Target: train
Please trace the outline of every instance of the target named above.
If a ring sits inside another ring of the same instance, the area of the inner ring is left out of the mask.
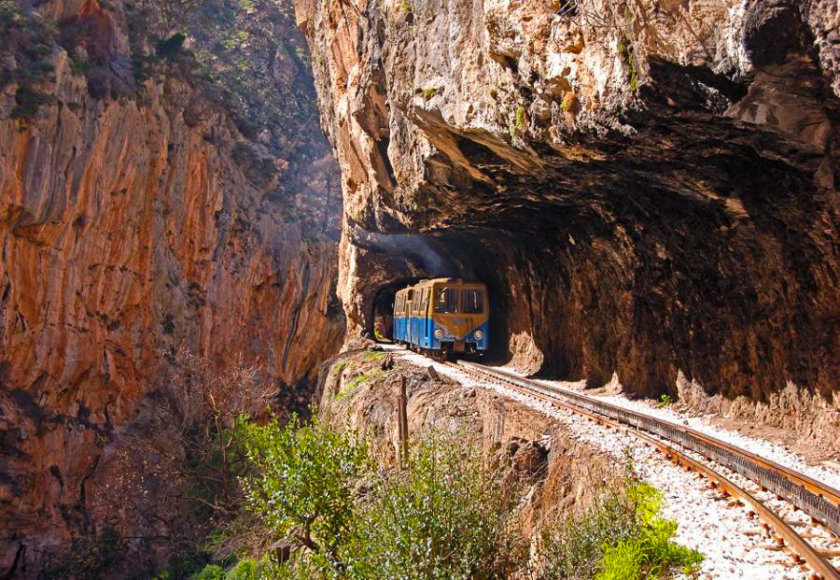
[[[463,354],[480,354],[488,351],[490,326],[488,295],[486,285],[479,282],[466,282],[462,279],[446,278],[435,278],[401,289],[396,293],[394,302],[392,339],[397,343],[403,344],[414,350],[438,357]]]

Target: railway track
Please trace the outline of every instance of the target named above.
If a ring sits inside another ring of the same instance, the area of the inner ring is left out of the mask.
[[[818,578],[840,580],[840,574],[829,559],[840,560],[840,492],[800,473],[690,428],[623,408],[570,390],[547,385],[479,364],[461,361],[446,364],[483,381],[495,383],[528,396],[570,411],[606,426],[624,431],[648,444],[671,460],[709,480],[714,487],[750,506],[751,510],[774,532],[779,547],[787,546],[792,552],[796,563],[806,562]],[[787,521],[782,513],[800,510],[812,518],[809,523]],[[732,476],[722,474],[720,466],[752,483],[754,490],[747,489],[748,485],[735,483]],[[805,526],[809,529],[800,534],[793,526]]]

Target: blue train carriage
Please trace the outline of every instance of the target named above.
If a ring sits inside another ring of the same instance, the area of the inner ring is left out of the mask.
[[[404,343],[416,349],[438,355],[461,354],[484,352],[489,348],[489,306],[486,285],[475,282],[465,282],[461,279],[439,278],[430,280],[424,280],[415,285],[398,291],[395,298],[393,324],[393,338],[395,342]]]

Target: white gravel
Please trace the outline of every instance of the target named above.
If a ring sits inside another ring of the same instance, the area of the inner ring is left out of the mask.
[[[736,446],[810,477],[836,489],[840,489],[840,471],[824,465],[809,465],[802,456],[792,451],[786,446],[749,436],[723,428],[712,423],[715,415],[691,416],[687,413],[675,410],[671,407],[658,407],[643,400],[632,400],[621,393],[620,395],[597,395],[592,397],[603,401],[647,415],[684,425],[725,442]],[[549,386],[581,392],[581,384],[559,381],[537,380],[537,382]],[[509,373],[512,369],[505,368]]]
[[[413,364],[424,367],[433,366],[437,372],[467,386],[489,389],[566,423],[581,440],[606,451],[620,460],[624,460],[626,449],[632,454],[633,462],[639,476],[660,490],[664,494],[663,515],[679,524],[676,540],[681,544],[698,549],[705,555],[699,578],[740,578],[776,580],[809,578],[811,572],[809,568],[793,566],[790,553],[769,548],[774,544],[761,530],[757,521],[748,519],[748,507],[731,506],[731,501],[720,497],[705,481],[675,466],[634,437],[590,422],[574,414],[500,386],[480,381],[459,370],[433,361],[424,356],[404,351],[399,357]],[[636,403],[620,397],[614,397],[616,404]],[[683,418],[673,414],[664,418],[677,421]],[[653,409],[665,413],[671,412],[666,409]]]

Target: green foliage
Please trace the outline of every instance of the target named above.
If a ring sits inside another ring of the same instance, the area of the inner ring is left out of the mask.
[[[181,51],[186,38],[185,34],[181,32],[178,32],[171,35],[169,38],[158,43],[157,48],[157,53],[161,58],[171,59],[175,58]]]
[[[264,556],[260,561],[244,560],[226,574],[225,579],[276,578],[334,578],[384,580],[398,578],[438,579],[461,578],[503,578],[514,570],[523,568],[527,558],[525,541],[513,531],[511,499],[483,465],[479,451],[455,435],[432,435],[425,438],[412,454],[412,461],[404,471],[374,471],[367,449],[353,434],[340,434],[319,421],[307,424],[294,418],[284,428],[276,423],[260,426],[241,420],[247,434],[246,447],[259,473],[245,480],[250,508],[260,515],[276,539],[293,539],[303,548],[290,562],[279,567]],[[207,567],[207,578],[217,578],[218,567]]]
[[[660,407],[666,407],[672,405],[674,401],[673,400],[668,394],[662,394],[660,398],[659,402],[657,406]]]
[[[518,105],[515,112],[515,116],[516,126],[519,131],[524,131],[526,127],[525,116],[525,109],[522,105]]]
[[[375,380],[382,376],[383,370],[378,369],[368,373],[361,373],[357,375],[344,386],[335,396],[336,400],[341,400],[358,387],[370,381]]]
[[[515,140],[526,128],[526,120],[525,109],[523,105],[518,105],[514,111],[513,119],[510,121],[509,128],[509,132],[511,140]]]
[[[243,433],[244,448],[253,465],[253,474],[243,479],[250,509],[261,518],[271,535],[266,547],[281,539],[298,543],[290,561],[280,565],[269,548],[260,559],[244,558],[226,571],[219,562],[206,567],[195,577],[204,580],[250,580],[259,578],[355,580],[418,579],[485,579],[506,578],[535,572],[539,578],[595,578],[599,580],[628,580],[666,576],[679,567],[688,574],[696,570],[703,555],[673,542],[677,524],[660,517],[661,496],[653,487],[628,476],[601,493],[593,507],[576,518],[569,518],[546,530],[542,538],[540,570],[530,570],[527,540],[520,535],[515,518],[515,498],[483,463],[480,450],[458,434],[431,433],[421,439],[404,470],[375,469],[367,448],[354,434],[340,433],[318,420],[308,424],[294,417],[284,427],[275,421],[261,427],[240,416],[235,427]]]
[[[14,82],[21,87],[33,93],[41,93],[39,85],[45,82],[54,80],[54,66],[52,59],[53,46],[55,42],[55,30],[48,23],[47,19],[40,18],[34,10],[23,10],[26,4],[12,0],[0,0],[0,53],[12,57],[16,66],[6,67],[5,57],[0,64],[0,90]],[[38,105],[33,106],[23,105],[19,102],[14,114],[17,119],[30,119],[37,111]]]
[[[41,106],[52,102],[54,98],[36,91],[26,86],[20,86],[17,90],[15,96],[16,105],[12,111],[12,117],[17,119],[30,120],[36,116]]]
[[[410,0],[403,0],[401,5],[403,12],[410,13],[412,12],[412,6]]]
[[[624,63],[629,67],[629,84],[631,91],[637,91],[640,75],[640,70],[635,55],[632,44],[628,41],[624,40],[618,44],[619,55]]]
[[[253,424],[240,417],[239,422],[245,434],[246,452],[258,473],[245,479],[246,495],[250,509],[259,514],[271,532],[279,539],[290,536],[329,562],[336,560],[338,547],[346,542],[356,510],[352,489],[356,480],[362,476],[368,464],[367,448],[352,435],[339,433],[318,420],[307,425],[294,416],[284,427],[275,420],[263,426]]]
[[[387,354],[385,351],[368,350],[362,357],[366,360],[376,360],[384,358]]]
[[[79,76],[86,76],[90,72],[91,66],[88,60],[81,59],[77,57],[73,57],[70,61],[70,69],[73,74]]]
[[[333,375],[339,375],[343,372],[347,365],[347,359],[342,359],[335,362],[331,367],[329,372]]]
[[[632,580],[661,576],[673,568],[682,567],[687,573],[695,570],[704,558],[698,551],[679,545],[672,541],[677,529],[676,522],[660,518],[661,494],[648,484],[629,478],[622,482],[621,488],[603,494],[592,508],[580,517],[570,519],[553,529],[547,530],[544,536],[544,576],[548,578],[560,577],[589,578],[600,580]]]
[[[511,503],[491,474],[482,464],[480,453],[457,436],[434,434],[424,440],[414,452],[408,470],[380,477],[371,493],[372,498],[362,511],[356,535],[347,555],[351,576],[359,578],[382,578],[465,579],[502,578],[523,565],[526,550],[523,539],[513,532]]]
[[[18,23],[22,17],[20,14],[18,6],[14,0],[0,0],[0,30],[4,33],[6,32]]]
[[[215,564],[211,564],[206,566],[197,574],[192,578],[195,580],[224,580],[226,575],[225,571],[222,567]]]

